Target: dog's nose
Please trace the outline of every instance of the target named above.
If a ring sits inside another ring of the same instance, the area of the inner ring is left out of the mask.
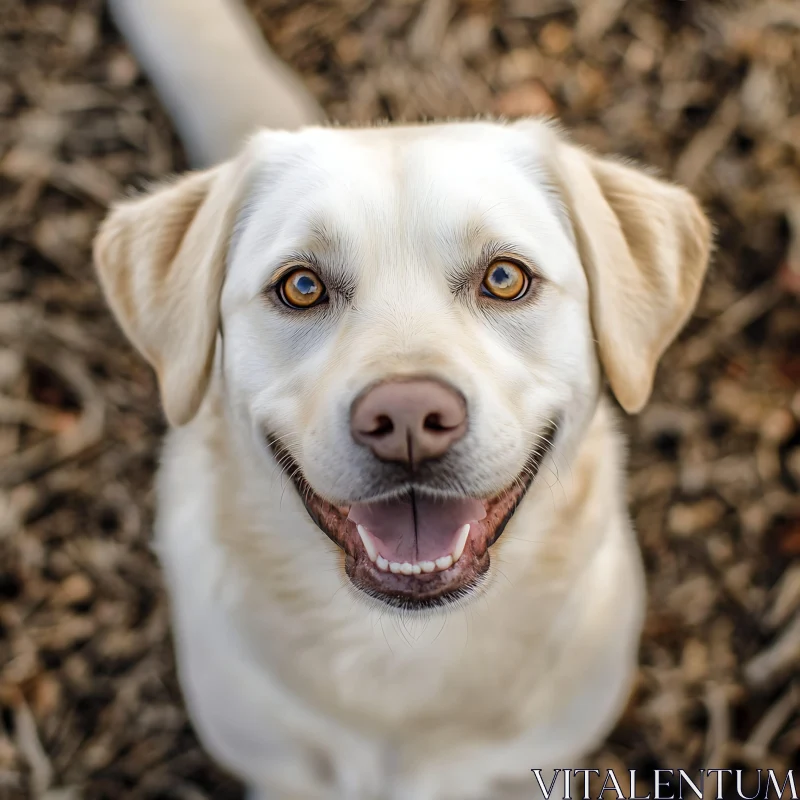
[[[351,416],[351,432],[356,441],[369,447],[380,460],[406,463],[412,466],[441,456],[464,435],[467,425],[466,405],[460,394],[451,387],[430,379],[386,381],[377,385],[354,401]]]

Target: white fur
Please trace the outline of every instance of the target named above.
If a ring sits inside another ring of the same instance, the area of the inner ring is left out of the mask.
[[[498,780],[533,786],[530,767],[572,766],[606,734],[624,702],[635,660],[643,603],[641,565],[625,512],[619,448],[606,407],[597,405],[599,371],[589,319],[587,283],[564,217],[547,184],[531,178],[541,158],[528,136],[492,125],[355,132],[314,130],[288,137],[264,134],[257,150],[262,161],[229,260],[221,304],[222,336],[213,386],[196,420],[170,434],[159,483],[158,547],[173,598],[180,673],[190,710],[204,742],[219,760],[263,792],[265,797],[437,800],[499,797]],[[433,369],[464,392],[472,413],[461,476],[470,489],[486,497],[514,481],[544,424],[556,413],[564,417],[558,444],[492,553],[493,570],[479,597],[456,608],[419,616],[402,615],[358,595],[341,572],[339,552],[309,519],[294,489],[263,445],[262,424],[285,437],[315,490],[339,500],[359,495],[369,469],[347,431],[347,407],[365,385],[386,376]],[[288,315],[265,302],[260,290],[286,253],[306,246],[313,216],[345,240],[358,289],[350,307],[321,320]],[[475,257],[459,238],[465,223],[480,217],[487,236],[519,247],[533,260],[545,281],[538,301],[521,310],[488,309],[489,320],[466,304],[458,308],[444,278],[449,267]],[[477,164],[468,157],[477,140],[485,158]],[[300,214],[290,198],[303,198]]]

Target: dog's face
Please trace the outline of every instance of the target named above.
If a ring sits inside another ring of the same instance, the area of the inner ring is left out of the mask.
[[[98,239],[96,254],[102,280],[125,329],[158,370],[167,415],[177,424],[192,418],[205,391],[219,328],[223,382],[233,420],[261,449],[265,471],[276,458],[288,473],[314,522],[345,552],[348,577],[362,590],[395,604],[429,605],[461,597],[486,574],[493,545],[553,448],[567,448],[590,420],[599,391],[601,362],[622,405],[635,411],[647,400],[656,361],[694,305],[708,254],[709,227],[689,195],[632,169],[597,159],[563,143],[542,124],[470,123],[366,130],[310,129],[301,133],[261,133],[237,161],[189,178],[148,198],[118,207]]]
[[[559,197],[545,184],[542,158],[528,138],[503,127],[487,126],[370,130],[358,133],[320,130],[278,141],[265,136],[261,160],[238,223],[221,302],[225,381],[238,417],[283,460],[316,523],[348,554],[348,574],[359,586],[375,594],[423,600],[453,595],[476,582],[488,565],[488,549],[524,493],[562,424],[583,418],[597,395],[598,370],[589,317],[587,283]]]

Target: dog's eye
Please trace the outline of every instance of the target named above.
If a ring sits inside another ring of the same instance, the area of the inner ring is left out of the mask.
[[[325,286],[317,275],[309,269],[301,268],[293,271],[284,278],[279,285],[279,293],[283,302],[290,307],[297,309],[307,309],[320,303],[326,299],[326,290]]]
[[[527,290],[530,282],[529,276],[520,266],[513,262],[501,259],[493,262],[486,271],[482,283],[482,289],[483,293],[502,300],[516,300],[523,296]]]

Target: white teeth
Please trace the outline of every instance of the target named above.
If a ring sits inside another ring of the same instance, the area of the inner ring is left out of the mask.
[[[452,552],[433,561],[422,561],[418,563],[402,562],[391,562],[377,552],[377,547],[375,539],[366,528],[358,523],[357,530],[369,558],[376,565],[379,570],[408,576],[447,570],[461,558],[470,532],[470,524],[465,524],[457,531]]]
[[[363,526],[357,524],[357,530],[363,543],[369,557],[371,561],[375,562],[377,560],[378,556],[377,550],[371,536]]]
[[[462,554],[470,531],[470,524],[466,524],[461,528],[460,528],[457,534],[456,541],[452,554],[452,558],[454,563],[458,561]]]

